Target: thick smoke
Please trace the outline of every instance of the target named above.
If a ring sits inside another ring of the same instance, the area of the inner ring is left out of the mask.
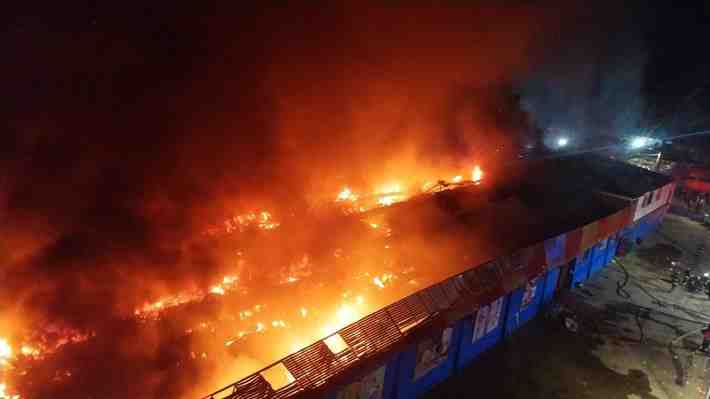
[[[647,53],[642,32],[631,16],[623,13],[611,14],[607,8],[600,7],[578,15],[559,46],[552,46],[541,62],[521,82],[522,106],[529,114],[540,133],[544,146],[555,148],[559,137],[568,137],[571,146],[584,147],[596,147],[618,141],[620,137],[649,132],[653,127],[650,121],[644,94],[644,82]]]
[[[105,397],[157,397],[160,390],[176,394],[196,383],[161,371],[179,357],[170,349],[182,344],[178,325],[151,332],[126,319],[135,307],[165,292],[208,285],[228,264],[227,250],[215,247],[201,233],[226,216],[259,207],[284,216],[331,196],[345,184],[373,185],[384,180],[482,161],[492,165],[513,151],[516,136],[526,123],[509,85],[527,72],[539,49],[553,44],[561,8],[553,14],[544,6],[379,8],[342,6],[265,8],[252,10],[205,6],[196,10],[172,3],[168,7],[115,5],[69,13],[58,5],[43,15],[19,15],[5,40],[13,59],[5,71],[11,94],[5,100],[12,113],[0,147],[0,327],[12,321],[12,333],[56,322],[96,334],[100,354],[80,346],[56,359],[77,374],[64,388],[32,388],[54,398],[79,396],[79,392]],[[106,368],[75,369],[76,364],[92,364],[99,358]],[[293,246],[294,237],[286,237],[283,248]],[[301,240],[313,243],[318,232]],[[518,122],[504,122],[511,113]],[[532,102],[533,114],[543,115]],[[540,118],[539,124],[557,126]]]

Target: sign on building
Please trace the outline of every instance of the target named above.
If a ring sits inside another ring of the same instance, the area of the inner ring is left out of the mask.
[[[430,371],[442,364],[447,359],[453,332],[453,328],[447,327],[441,334],[437,334],[428,338],[424,339],[418,343],[414,379],[418,379],[425,375]]]
[[[538,279],[538,277],[531,279],[526,283],[521,305],[521,309],[527,307],[531,303],[532,303],[535,298],[536,290]]]
[[[384,365],[359,379],[349,384],[337,393],[336,398],[339,399],[380,399],[383,397],[386,366]]]
[[[494,330],[499,325],[503,305],[504,297],[501,297],[489,304],[480,308],[474,320],[474,331],[472,339],[472,343],[473,343]]]

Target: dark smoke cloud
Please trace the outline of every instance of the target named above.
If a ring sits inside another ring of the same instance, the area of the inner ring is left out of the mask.
[[[592,147],[617,142],[620,137],[648,132],[651,126],[644,87],[645,71],[648,53],[638,13],[634,13],[635,7],[647,7],[632,2],[628,10],[615,9],[601,4],[579,13],[574,20],[570,20],[560,45],[551,47],[542,61],[521,82],[520,88],[523,107],[530,115],[535,125],[541,132],[544,145],[554,148],[558,137],[564,136],[570,138],[570,145],[581,147]]]
[[[526,117],[517,110],[517,124],[488,115],[502,104],[515,110],[517,98],[507,95],[511,82],[528,72],[540,49],[555,44],[564,7],[527,6],[434,7],[292,6],[252,10],[210,5],[186,6],[172,3],[168,6],[103,5],[76,11],[53,5],[41,15],[20,12],[3,40],[15,58],[4,68],[11,95],[4,100],[12,112],[0,148],[0,277],[0,315],[21,313],[28,324],[60,320],[78,328],[110,332],[133,308],[162,291],[207,285],[225,265],[224,254],[200,233],[226,215],[257,206],[285,213],[309,204],[314,196],[332,195],[344,183],[377,181],[402,174],[413,166],[434,169],[479,158],[497,162],[499,147],[510,148]],[[138,353],[122,349],[100,356],[121,366],[138,362],[160,368],[161,357],[174,343],[168,331],[147,341],[150,351]],[[120,349],[146,332],[130,325],[114,337]],[[154,396],[153,388],[172,386],[169,377],[148,380],[144,392],[130,392],[136,397]],[[114,382],[126,386],[146,369],[115,376]],[[88,372],[80,377],[94,381],[98,374]]]

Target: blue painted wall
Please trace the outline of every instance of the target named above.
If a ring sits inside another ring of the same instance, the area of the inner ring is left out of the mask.
[[[505,328],[506,335],[510,335],[528,321],[533,318],[538,311],[542,301],[544,280],[541,275],[537,280],[534,286],[534,295],[530,303],[526,306],[522,308],[522,302],[527,288],[524,286],[512,292],[510,296]]]
[[[502,301],[500,314],[496,327],[473,342],[475,324],[478,313],[476,313],[459,321],[461,332],[460,337],[461,341],[459,347],[459,354],[457,362],[457,368],[462,368],[475,359],[479,355],[499,342],[502,338],[505,324],[507,307],[509,302],[509,296],[505,296]],[[486,305],[490,308],[490,304]]]
[[[545,278],[543,291],[542,304],[543,306],[551,302],[554,297],[561,271],[560,267],[555,267],[548,270],[546,274],[545,273]]]
[[[324,398],[331,399],[337,399],[340,394],[344,397],[351,398],[354,396],[345,396],[347,395],[346,391],[351,390],[360,391],[359,399],[369,399],[364,391],[350,385],[361,381],[376,371],[383,366],[385,367],[384,384],[381,399],[394,399],[395,391],[397,380],[397,370],[399,355],[394,355],[391,359],[383,364],[372,369],[354,378],[352,382],[338,386],[329,393],[323,396]]]
[[[566,233],[552,238],[545,240],[544,245],[546,257],[546,261],[548,265],[553,265],[557,264],[562,263],[565,253],[566,237]]]
[[[573,287],[582,282],[588,279],[591,264],[592,256],[592,249],[590,248],[576,258],[573,271],[572,286]]]
[[[458,355],[462,324],[458,322],[452,326],[453,329],[447,356],[445,360],[439,365],[418,378],[415,379],[415,372],[417,357],[417,344],[413,345],[399,355],[396,397],[400,399],[409,398],[414,398],[428,391],[435,385],[441,382],[447,378],[453,373],[455,366],[455,362]]]
[[[561,267],[554,267],[538,278],[534,288],[534,297],[526,307],[520,309],[526,287],[521,287],[502,299],[501,312],[497,326],[473,342],[477,312],[454,323],[447,358],[440,364],[415,380],[414,376],[416,365],[417,345],[412,345],[385,363],[383,399],[395,399],[414,398],[428,391],[435,385],[450,377],[456,370],[464,367],[476,359],[479,355],[497,344],[505,335],[511,334],[534,317],[544,305],[552,301],[556,290],[561,271]],[[609,238],[604,246],[600,243],[590,248],[587,254],[580,254],[574,261],[571,286],[586,280],[612,261],[622,236],[634,240],[639,237],[645,237],[660,224],[660,217],[652,220],[641,220]],[[559,257],[564,240],[562,236],[546,241],[545,247],[548,260]],[[346,389],[347,384],[336,388],[326,397],[330,399],[336,399],[339,393]],[[370,373],[365,373],[354,381],[359,381]]]
[[[635,241],[638,236],[639,227],[636,223],[632,225],[627,227],[623,229],[622,233],[623,237],[628,239],[632,241]]]
[[[608,240],[607,245],[607,251],[606,255],[605,266],[609,264],[611,262],[615,255],[619,241],[617,236],[616,235],[612,235]]]
[[[603,268],[606,263],[607,257],[607,240],[603,240],[597,244],[593,247],[591,256],[590,277],[598,272]]]

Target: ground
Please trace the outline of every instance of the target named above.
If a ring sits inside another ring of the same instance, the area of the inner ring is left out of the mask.
[[[668,269],[671,260],[677,260],[698,271],[710,270],[710,258],[703,249],[710,244],[710,231],[700,224],[680,216],[669,215],[659,229],[631,254],[614,262],[571,293],[578,306],[582,327],[577,335],[564,330],[558,322],[540,315],[514,335],[428,394],[428,398],[453,397],[519,398],[531,399],[580,398],[627,399],[706,398],[710,382],[710,363],[705,355],[696,351],[701,339],[697,331],[710,321],[710,300],[703,294],[690,294],[681,287],[672,287],[668,278]]]

